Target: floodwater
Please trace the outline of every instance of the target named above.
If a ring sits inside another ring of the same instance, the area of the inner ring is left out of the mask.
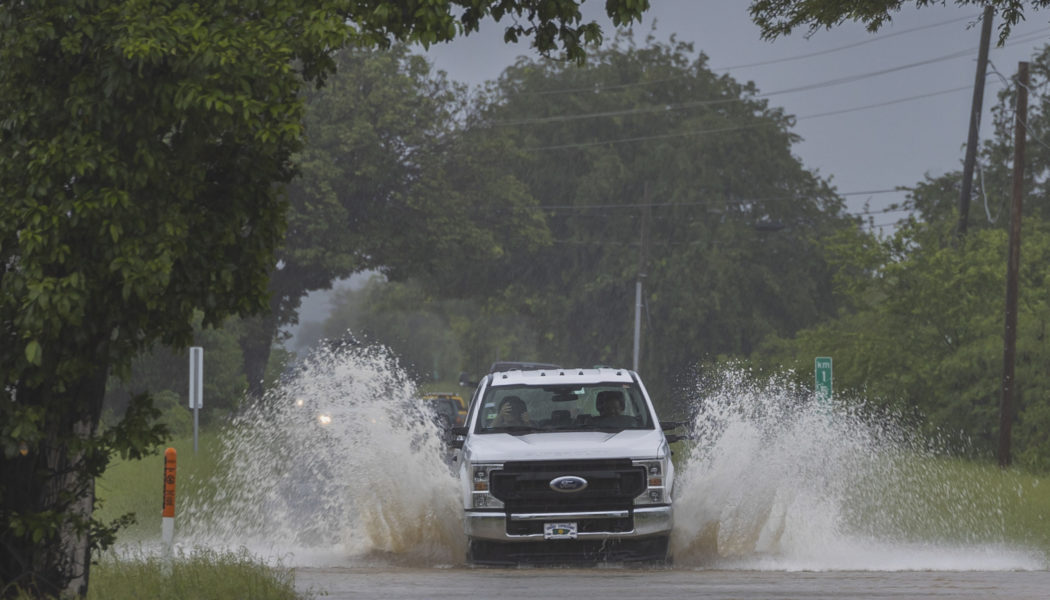
[[[1007,531],[1002,515],[1008,496],[1024,497],[1025,489],[1001,489],[953,475],[950,462],[887,416],[816,405],[812,398],[782,381],[755,382],[744,373],[732,372],[698,386],[693,428],[700,443],[679,450],[672,568],[641,569],[606,564],[592,569],[467,567],[457,483],[446,463],[441,434],[425,415],[414,386],[383,349],[357,348],[317,354],[261,404],[246,411],[225,435],[224,467],[208,497],[185,499],[180,517],[180,544],[244,548],[296,570],[299,588],[326,592],[328,598],[576,597],[591,598],[1050,598],[1050,572],[1041,539]]]
[[[341,569],[297,569],[297,587],[304,592],[324,593],[328,600],[372,599],[379,600],[493,598],[504,600],[534,600],[544,598],[599,598],[603,600],[672,599],[733,599],[772,600],[829,598],[872,599],[978,599],[1001,598],[1015,600],[1046,599],[1050,593],[1050,574],[1046,571],[905,571],[883,572],[854,571],[806,572],[727,570],[666,570],[656,571],[603,569],[581,570],[555,569],[384,569],[345,568]]]

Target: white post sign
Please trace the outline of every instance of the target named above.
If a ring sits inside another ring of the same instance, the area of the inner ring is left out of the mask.
[[[196,454],[198,447],[198,438],[199,410],[203,405],[203,347],[191,347],[189,357],[189,407],[193,410],[194,422],[193,436],[194,446],[194,451]]]

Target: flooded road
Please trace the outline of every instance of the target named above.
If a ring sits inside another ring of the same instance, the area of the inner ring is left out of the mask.
[[[838,406],[829,411],[786,383],[755,384],[743,374],[728,373],[724,387],[697,398],[692,427],[697,443],[679,447],[674,495],[673,568],[471,568],[465,564],[466,547],[459,487],[442,434],[424,412],[415,386],[385,355],[359,351],[318,356],[262,403],[243,411],[224,437],[223,461],[209,483],[211,492],[188,498],[183,505],[181,539],[188,546],[247,548],[254,554],[295,570],[298,589],[333,599],[497,598],[501,600],[562,598],[639,599],[747,598],[752,599],[825,598],[1050,598],[1050,544],[1039,502],[1046,483],[994,470],[977,478],[973,468],[938,453],[891,419]]]
[[[593,569],[492,569],[332,568],[322,569],[300,568],[296,570],[297,587],[305,592],[311,590],[329,600],[370,599],[382,600],[496,598],[503,600],[534,600],[552,598],[593,598],[605,600],[670,599],[680,600],[701,598],[771,600],[829,598],[873,599],[896,598],[980,599],[999,598],[1015,600],[1045,599],[1050,596],[1050,571],[917,571],[883,572],[860,571],[808,572],[713,570],[644,570],[603,568]]]

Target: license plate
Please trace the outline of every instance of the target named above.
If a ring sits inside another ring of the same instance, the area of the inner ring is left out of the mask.
[[[544,524],[544,539],[550,540],[567,539],[577,539],[578,535],[578,527],[576,522],[559,522],[553,523],[549,522]]]

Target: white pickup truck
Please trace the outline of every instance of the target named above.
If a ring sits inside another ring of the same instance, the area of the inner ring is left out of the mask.
[[[669,443],[681,438],[663,433],[677,424],[661,426],[647,392],[638,375],[630,370],[607,368],[552,368],[493,372],[479,382],[471,401],[465,426],[454,430],[462,438],[455,442],[465,515],[464,526],[468,541],[468,560],[473,563],[512,564],[522,562],[633,561],[666,562],[673,519],[672,497],[674,474]]]

